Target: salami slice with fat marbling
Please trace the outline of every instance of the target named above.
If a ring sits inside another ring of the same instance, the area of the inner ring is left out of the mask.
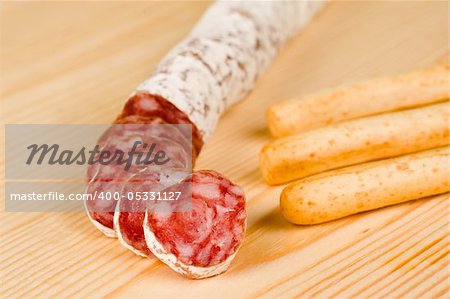
[[[155,144],[153,151],[163,150],[170,158],[170,162],[164,166],[166,169],[173,168],[190,169],[197,153],[192,149],[190,144],[178,129],[168,125],[164,125],[163,121],[157,118],[144,118],[131,116],[122,120],[116,121],[116,126],[113,126],[104,133],[99,140],[101,151],[105,152],[114,153],[119,150],[123,152],[126,158],[128,153],[131,149],[136,141],[142,143],[135,149],[144,153],[148,151],[148,146],[143,148],[144,144]],[[88,171],[88,185],[85,193],[92,195],[92,199],[85,202],[86,209],[90,219],[96,227],[109,237],[116,237],[116,233],[114,229],[114,218],[117,202],[122,198],[124,185],[136,174],[147,168],[156,166],[139,165],[135,163],[131,164],[129,169],[125,169],[124,165],[115,163],[104,165],[94,164],[89,166]],[[160,167],[159,170],[165,169]]]
[[[151,252],[162,261],[179,273],[190,278],[199,279],[216,275],[225,271],[241,245],[244,237],[246,222],[245,195],[242,189],[215,171],[197,171],[183,181],[164,190],[166,192],[181,192],[182,199],[174,203],[160,203],[158,207],[147,210],[144,222],[144,230],[146,243]],[[183,211],[179,204],[189,206],[187,210]]]
[[[121,244],[138,255],[145,257],[150,256],[151,252],[146,245],[143,228],[143,223],[147,207],[151,206],[154,202],[152,198],[158,192],[169,186],[174,184],[184,178],[187,174],[186,170],[178,169],[164,169],[160,170],[144,169],[142,171],[132,176],[129,180],[123,187],[122,192],[125,196],[118,201],[114,215],[114,229]]]
[[[147,247],[145,242],[143,228],[143,221],[147,207],[153,204],[153,197],[161,190],[174,184],[186,177],[191,170],[191,162],[187,159],[191,156],[185,151],[189,150],[177,143],[169,140],[161,140],[160,145],[172,160],[167,164],[162,167],[147,167],[130,177],[128,181],[122,185],[121,192],[122,196],[117,203],[114,215],[114,229],[122,245],[139,255],[144,256],[149,256],[150,252]]]

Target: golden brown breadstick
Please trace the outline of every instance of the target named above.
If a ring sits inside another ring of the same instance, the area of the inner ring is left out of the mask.
[[[275,137],[286,136],[346,120],[392,111],[415,107],[446,100],[450,95],[450,66],[441,66],[433,68],[391,77],[377,79],[352,85],[340,87],[336,89],[306,96],[302,98],[279,102],[268,109],[266,116],[271,133]]]
[[[450,148],[446,147],[384,160],[368,163],[337,170],[300,180],[289,185],[282,191],[280,202],[281,213],[288,221],[297,224],[314,224],[329,221],[349,215],[415,199],[443,193],[450,191],[449,179],[450,175]]]
[[[270,184],[279,184],[328,170],[360,163],[443,146],[450,143],[449,137],[450,101],[438,104],[408,110],[378,115],[349,121],[276,140],[263,147],[260,156],[260,169],[265,180]]]

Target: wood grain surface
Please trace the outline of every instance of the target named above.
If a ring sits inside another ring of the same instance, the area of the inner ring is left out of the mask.
[[[270,138],[264,119],[264,110],[275,101],[366,78],[391,74],[447,62],[449,55],[449,2],[351,2],[330,3],[307,28],[284,48],[273,66],[261,79],[248,99],[226,113],[210,143],[204,148],[197,167],[217,170],[243,186],[248,198],[248,230],[243,246],[227,273],[211,279],[196,281],[184,279],[154,258],[144,259],[134,255],[115,240],[106,238],[93,227],[84,213],[23,213],[1,212],[0,222],[1,298],[62,297],[152,298],[157,297],[194,298],[236,297],[431,298],[449,297],[449,248],[448,195],[415,201],[314,226],[294,226],[284,220],[277,209],[281,187],[270,187],[264,184],[258,169],[257,157],[260,149]],[[1,110],[3,123],[108,123],[117,115],[128,95],[153,69],[160,58],[185,35],[207,7],[207,2],[5,2],[0,5],[0,24]],[[0,163],[3,171],[5,159],[3,154]],[[2,183],[2,205],[4,200]]]

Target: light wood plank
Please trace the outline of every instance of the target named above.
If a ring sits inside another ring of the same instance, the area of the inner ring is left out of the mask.
[[[380,76],[448,62],[448,2],[351,2],[331,3],[310,26],[283,49],[273,66],[259,81],[254,91],[244,103],[235,106],[224,116],[215,134],[202,153],[196,168],[216,169],[243,186],[248,196],[248,232],[243,246],[228,272],[218,277],[201,281],[193,281],[182,278],[154,259],[143,259],[126,250],[115,240],[103,237],[90,223],[83,213],[1,213],[0,220],[0,298],[47,297],[107,297],[111,298],[164,297],[263,297],[383,297],[434,298],[448,296],[448,195],[417,201],[349,217],[320,225],[304,227],[291,225],[283,220],[278,211],[278,198],[282,187],[270,187],[264,184],[259,173],[257,157],[260,147],[270,140],[264,117],[264,110],[275,101],[374,76]],[[208,2],[18,2],[2,4],[0,10],[0,105],[3,123],[108,123],[116,116],[128,95],[151,71],[161,57],[186,34],[207,7]],[[4,170],[4,158],[2,154],[0,164]]]

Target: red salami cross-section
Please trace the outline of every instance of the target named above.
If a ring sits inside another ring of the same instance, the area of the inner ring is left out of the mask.
[[[215,171],[199,171],[193,173],[190,177],[177,184],[165,189],[166,192],[181,192],[181,196],[190,197],[186,201],[180,200],[180,204],[190,205],[191,212],[173,212],[174,209],[179,209],[176,204],[166,203],[160,203],[161,207],[147,211],[144,224],[145,238],[150,249],[156,256],[173,269],[181,274],[191,278],[203,278],[219,274],[225,271],[243,241],[246,223],[245,195],[242,189]]]
[[[109,237],[117,237],[114,228],[114,215],[117,203],[125,195],[124,190],[126,183],[147,169],[154,169],[145,173],[159,173],[163,170],[178,169],[190,170],[196,157],[196,151],[192,149],[190,142],[185,137],[175,126],[170,126],[158,118],[149,118],[137,116],[129,116],[114,123],[118,126],[113,126],[103,134],[98,143],[101,150],[112,153],[118,150],[122,151],[126,157],[136,141],[142,142],[135,150],[147,153],[150,145],[154,144],[153,152],[161,150],[170,158],[169,162],[161,167],[142,165],[132,163],[128,169],[117,163],[113,163],[105,165],[93,164],[88,169],[88,175],[89,183],[86,192],[97,197],[92,200],[86,201],[86,208],[89,212],[89,217],[96,227]],[[147,180],[141,176],[141,180],[147,183],[154,182],[152,174]],[[145,142],[148,147],[143,148]]]

